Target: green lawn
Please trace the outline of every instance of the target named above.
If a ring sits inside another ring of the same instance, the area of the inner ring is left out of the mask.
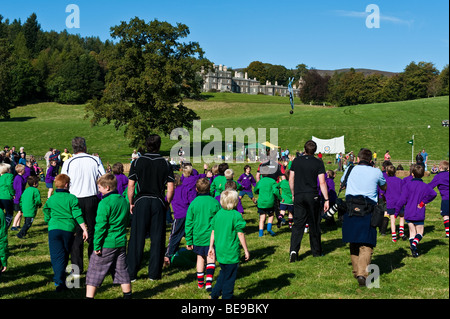
[[[275,230],[278,236],[258,238],[258,216],[256,208],[246,196],[243,201],[247,223],[246,237],[252,259],[240,265],[235,290],[235,297],[245,299],[449,299],[449,250],[439,210],[441,200],[439,195],[427,208],[424,239],[420,243],[421,257],[411,258],[408,242],[391,243],[390,236],[379,236],[372,262],[380,268],[380,288],[362,289],[352,277],[348,246],[341,241],[341,225],[332,228],[322,223],[323,257],[314,258],[310,255],[308,234],[303,239],[299,262],[288,263],[290,232],[287,226]],[[372,105],[332,108],[296,105],[294,115],[289,114],[290,106],[287,98],[228,94],[208,94],[212,96],[204,101],[187,101],[187,105],[196,110],[201,117],[203,129],[213,126],[219,128],[278,127],[279,144],[292,150],[299,149],[312,135],[323,138],[345,135],[347,150],[359,150],[362,146],[374,149],[381,155],[389,148],[394,160],[408,162],[411,158],[411,147],[406,143],[414,133],[416,140],[416,148],[425,147],[433,160],[448,159],[448,128],[441,127],[441,121],[448,118],[449,102],[448,97]],[[87,140],[89,152],[98,152],[104,163],[127,162],[132,150],[122,135],[111,127],[91,127],[84,117],[84,105],[69,106],[52,103],[41,103],[16,108],[11,111],[11,121],[0,120],[3,133],[0,139],[0,143],[25,147],[28,154],[43,156],[49,147],[69,148],[73,136],[84,136]],[[31,299],[84,298],[84,274],[81,279],[81,288],[71,290],[60,296],[54,292],[46,229],[41,208],[27,238],[19,241],[14,232],[9,233],[10,255],[8,269],[0,279],[0,299],[24,298]],[[175,299],[207,299],[209,294],[196,288],[195,267],[173,267],[165,269],[161,281],[148,281],[146,264],[138,274],[138,279],[133,285],[134,298]],[[111,277],[107,277],[96,298],[112,299],[121,296],[120,288],[112,285]],[[175,142],[164,137],[162,150],[167,153]],[[238,177],[241,173],[244,164],[229,163]],[[39,187],[44,203],[46,196],[45,185],[41,182]],[[331,157],[326,159],[326,169],[335,169],[334,164],[327,164]],[[252,172],[256,172],[257,164],[251,164]],[[338,174],[335,180],[337,185],[342,174]],[[194,164],[199,171],[203,165]],[[145,248],[148,256],[149,240]],[[424,177],[427,183],[432,177]],[[220,271],[217,267],[215,279]]]

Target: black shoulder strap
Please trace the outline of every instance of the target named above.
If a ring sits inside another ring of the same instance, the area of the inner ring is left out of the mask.
[[[348,178],[350,173],[355,166],[356,165],[352,165],[348,167],[346,174],[344,178],[344,180],[341,184],[339,191],[339,193],[346,187]],[[339,197],[339,194],[338,195]]]

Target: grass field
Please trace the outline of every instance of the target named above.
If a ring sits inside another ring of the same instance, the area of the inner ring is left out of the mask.
[[[309,249],[309,235],[304,236],[298,262],[288,263],[290,232],[287,226],[275,230],[277,236],[258,237],[258,216],[256,208],[246,196],[243,201],[246,222],[246,237],[252,259],[240,265],[235,288],[235,297],[243,299],[449,299],[449,256],[448,239],[445,239],[442,219],[439,213],[440,195],[428,206],[424,238],[420,244],[421,257],[411,258],[408,242],[391,243],[390,236],[379,236],[372,262],[380,268],[380,288],[360,289],[352,276],[348,246],[341,241],[341,223],[332,228],[322,223],[323,257],[313,258]],[[356,151],[363,147],[375,148],[381,155],[388,148],[394,160],[408,162],[411,158],[411,146],[406,143],[415,134],[417,150],[424,146],[433,160],[448,159],[449,129],[441,127],[441,121],[448,119],[449,101],[447,97],[404,102],[337,108],[309,106],[296,106],[294,115],[289,116],[290,107],[287,98],[226,94],[215,94],[204,101],[187,101],[187,105],[196,110],[202,119],[202,128],[213,126],[223,130],[228,127],[278,127],[280,146],[296,150],[313,135],[322,138],[346,135],[346,149]],[[89,152],[98,152],[104,163],[127,162],[132,150],[122,135],[111,127],[91,127],[84,117],[84,105],[65,106],[52,103],[42,103],[16,108],[11,111],[11,121],[0,120],[3,134],[0,138],[1,145],[24,146],[28,154],[43,156],[49,147],[70,148],[70,141],[75,136],[84,136],[87,140]],[[68,290],[64,295],[55,294],[54,290],[47,238],[47,230],[41,208],[27,238],[19,240],[13,231],[9,233],[10,255],[8,269],[0,278],[0,299],[29,299],[84,298],[84,274],[81,279],[81,288]],[[133,285],[134,299],[208,299],[207,293],[196,288],[195,267],[172,267],[164,270],[162,281],[147,280],[147,270],[145,264]],[[100,300],[121,297],[120,288],[112,285],[112,279],[108,276],[97,295]],[[162,151],[168,152],[174,143],[166,137],[163,141]],[[243,164],[229,163],[238,175],[242,173]],[[45,203],[46,191],[44,183],[40,183],[41,195]],[[334,169],[335,165],[326,163],[326,169]],[[256,172],[257,164],[251,164],[252,172]],[[429,182],[432,177],[425,177],[424,181]],[[148,256],[149,240],[145,248]],[[201,169],[201,164],[195,164],[196,169]],[[339,172],[335,180],[338,186]],[[215,279],[220,271],[217,267]]]

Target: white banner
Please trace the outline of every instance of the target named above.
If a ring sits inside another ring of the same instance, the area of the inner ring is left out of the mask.
[[[316,154],[320,152],[323,154],[336,154],[341,152],[345,155],[345,151],[344,136],[334,138],[330,139],[322,139],[312,136],[312,140],[317,143],[317,147]]]

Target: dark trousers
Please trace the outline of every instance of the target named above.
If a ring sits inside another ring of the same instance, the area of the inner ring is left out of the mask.
[[[165,255],[165,256],[170,258],[171,257],[178,251],[179,245],[182,239],[185,235],[185,223],[186,219],[185,217],[183,218],[175,219],[173,223],[172,224],[172,228],[167,249]]]
[[[320,219],[320,200],[318,196],[312,193],[302,193],[294,195],[294,210],[293,219],[294,223],[292,228],[290,248],[290,252],[295,251],[298,255],[306,224],[310,225],[309,226],[310,243],[312,254],[314,257],[322,255]]]
[[[71,232],[60,230],[55,229],[49,231],[48,236],[49,247],[51,262],[54,274],[54,283],[58,286],[64,284],[65,286],[66,277],[66,273],[65,271],[69,260],[69,256],[74,238],[74,234]]]
[[[34,218],[30,217],[25,217],[24,225],[23,226],[17,235],[20,237],[22,237],[26,235],[34,220]]]
[[[0,199],[0,211],[3,210],[4,210],[5,215],[6,229],[8,229],[12,221],[13,217],[14,210],[13,207],[14,207],[13,200]]]
[[[148,277],[151,279],[159,279],[161,278],[165,249],[165,234],[166,208],[162,201],[158,198],[150,197],[142,197],[137,200],[134,207],[127,255],[127,261],[129,274],[131,280],[136,279],[143,258],[146,234],[149,233],[151,243],[148,270]]]
[[[218,299],[222,294],[222,299],[232,299],[233,297],[235,283],[237,275],[238,263],[234,264],[224,264],[220,263],[220,267],[221,269],[215,285],[212,290],[211,295],[211,299]]]
[[[97,196],[89,196],[91,197],[79,198],[78,197],[79,205],[82,211],[84,220],[86,224],[88,232],[88,260],[93,252],[93,242],[95,227],[95,222],[99,200]],[[84,241],[82,235],[82,231],[81,227],[77,224],[75,235],[71,252],[71,260],[72,264],[77,265],[81,274],[84,270],[83,255],[84,245]]]

